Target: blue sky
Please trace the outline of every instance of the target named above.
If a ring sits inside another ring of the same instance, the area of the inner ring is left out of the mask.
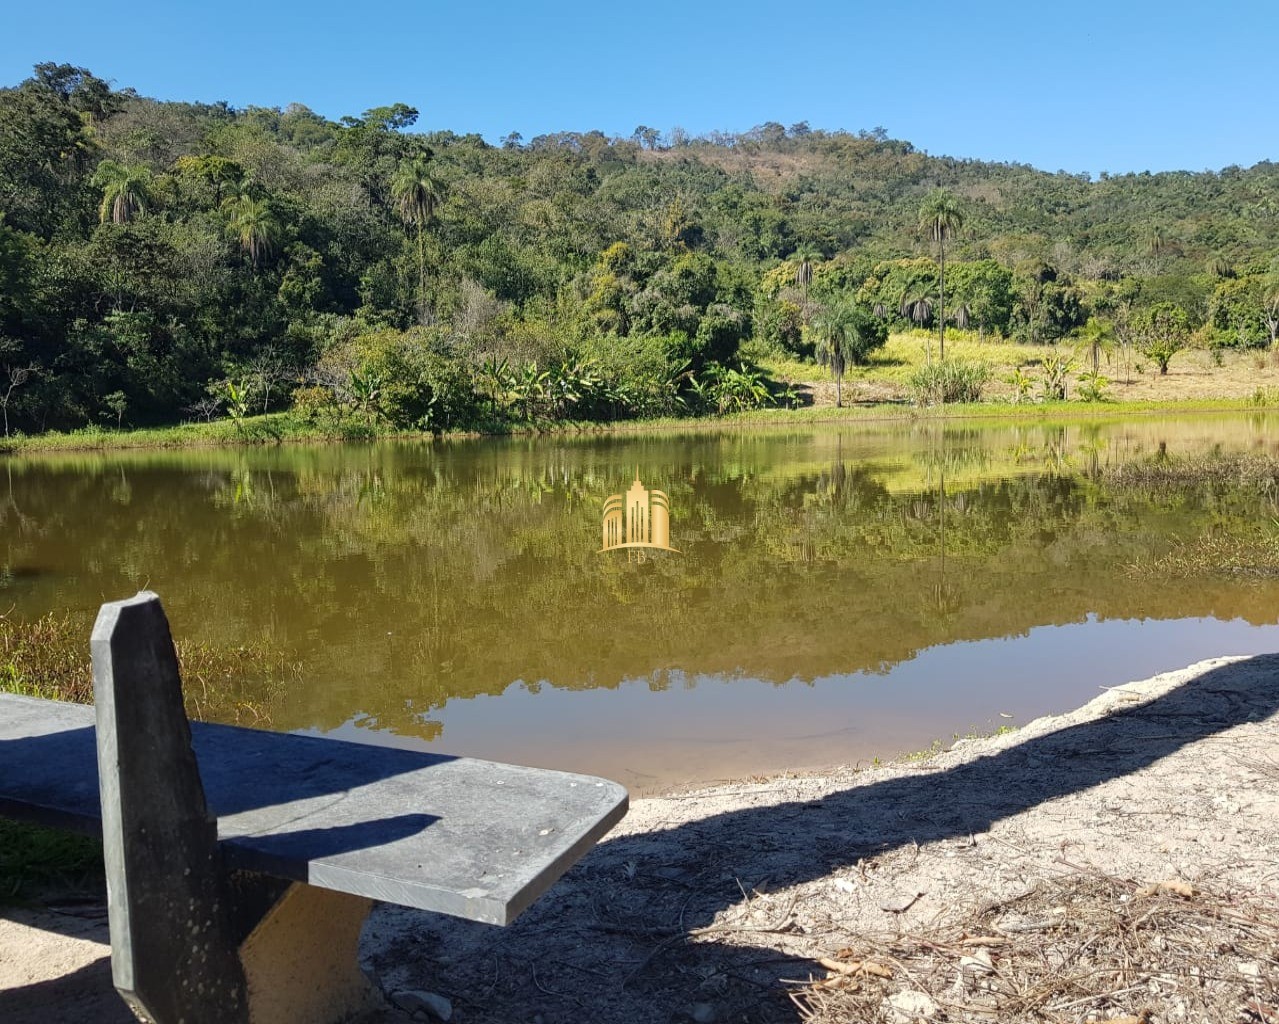
[[[561,129],[628,135],[640,123],[663,129],[742,131],[767,120],[853,130],[878,126],[930,153],[1029,163],[1051,171],[1203,170],[1279,157],[1279,90],[1270,55],[1279,32],[1279,4],[1272,0],[1224,0],[1214,5],[1122,0],[1059,3],[914,0],[702,3],[661,0],[638,4],[367,0],[363,3],[222,0],[219,4],[136,0],[122,10],[74,0],[46,1],[7,11],[0,39],[0,84],[17,84],[39,60],[66,61],[157,98],[279,106],[299,101],[331,119],[398,100],[421,110],[420,127],[481,133],[494,142],[512,130],[531,136]]]

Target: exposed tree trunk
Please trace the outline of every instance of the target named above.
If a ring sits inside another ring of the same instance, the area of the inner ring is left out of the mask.
[[[939,361],[944,362],[945,358],[945,302],[944,279],[945,260],[944,243],[944,232],[939,232],[939,252],[940,256],[939,263]]]
[[[0,402],[0,410],[3,414],[3,429],[5,438],[10,436],[8,415],[7,410],[14,391],[19,387],[25,384],[29,379],[32,367],[6,367],[8,385]]]
[[[419,273],[418,302],[418,317],[419,323],[425,325],[426,319],[425,274],[424,239],[424,233],[422,221],[418,221],[417,232]]]

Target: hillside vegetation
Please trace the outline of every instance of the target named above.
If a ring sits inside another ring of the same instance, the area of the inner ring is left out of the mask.
[[[847,133],[768,123],[745,133],[696,138],[639,127],[631,138],[569,132],[491,145],[478,136],[421,128],[418,111],[397,103],[331,122],[298,103],[283,109],[153,101],[69,65],[40,64],[28,80],[0,91],[0,431],[160,425],[286,409],[351,430],[493,428],[546,419],[600,420],[729,411],[794,400],[761,366],[819,363],[837,379],[876,358],[893,331],[963,329],[977,339],[1083,345],[1078,367],[1097,375],[1118,354],[1164,371],[1180,349],[1195,344],[1211,352],[1272,346],[1279,328],[1279,168],[1269,162],[1247,169],[1106,176],[1051,174],[1026,166],[929,156],[879,130]],[[909,384],[916,399],[952,398],[933,364],[942,360],[941,337]]]

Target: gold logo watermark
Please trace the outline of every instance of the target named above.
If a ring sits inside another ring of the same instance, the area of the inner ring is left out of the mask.
[[[611,495],[604,504],[601,552],[617,549],[656,549],[679,553],[670,543],[670,503],[667,494],[661,490],[644,488],[637,468],[635,479],[625,495],[617,494]]]

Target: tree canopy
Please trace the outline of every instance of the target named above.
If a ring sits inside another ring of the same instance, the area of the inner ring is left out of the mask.
[[[175,421],[225,401],[226,383],[257,382],[266,408],[290,402],[296,392],[350,397],[354,373],[366,382],[388,333],[425,383],[409,407],[423,426],[461,418],[543,408],[601,417],[698,408],[698,387],[771,348],[813,356],[823,311],[854,306],[889,329],[961,327],[1052,342],[1103,316],[1122,338],[1149,326],[1142,312],[1166,303],[1180,312],[1176,338],[1218,346],[1272,345],[1279,329],[1277,164],[1208,172],[1087,176],[1045,173],[1024,165],[928,156],[883,131],[839,132],[769,123],[747,132],[696,137],[642,125],[624,139],[593,131],[506,137],[501,143],[424,125],[418,110],[395,102],[332,122],[298,103],[284,108],[161,102],[113,87],[84,68],[47,62],[0,97],[0,374],[23,372],[5,407],[14,430]],[[513,400],[518,380],[573,366],[599,385],[590,399]],[[506,365],[504,383],[483,369]]]

